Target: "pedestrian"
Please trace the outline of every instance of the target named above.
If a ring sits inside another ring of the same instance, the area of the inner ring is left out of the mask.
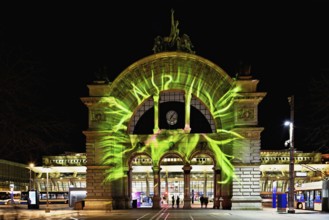
[[[172,195],[172,208],[174,208],[175,200],[174,195]]]
[[[205,208],[207,208],[208,202],[208,197],[204,197],[204,200]]]
[[[177,208],[179,208],[180,199],[178,195],[177,196],[176,202]]]
[[[203,208],[204,202],[204,198],[202,194],[200,198],[201,208]]]

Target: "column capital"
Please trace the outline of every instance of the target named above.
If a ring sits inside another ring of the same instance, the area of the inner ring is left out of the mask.
[[[159,172],[163,169],[161,167],[157,166],[153,166],[152,168],[153,172]]]
[[[188,164],[186,165],[184,165],[182,169],[184,170],[184,173],[190,173],[190,172],[192,168],[192,166]]]
[[[220,174],[221,173],[221,169],[218,167],[213,167],[212,169],[214,170],[215,174]]]

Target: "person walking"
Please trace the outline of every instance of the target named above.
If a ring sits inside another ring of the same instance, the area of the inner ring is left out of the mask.
[[[200,198],[201,208],[203,208],[204,202],[204,198],[202,194]]]
[[[207,208],[208,202],[208,197],[204,197],[204,200],[205,208]]]
[[[178,195],[177,196],[176,202],[177,208],[179,208],[180,199]]]
[[[175,199],[173,194],[172,196],[172,208],[174,208],[175,203]]]

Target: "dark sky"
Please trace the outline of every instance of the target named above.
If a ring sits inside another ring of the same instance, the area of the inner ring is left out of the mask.
[[[88,95],[87,84],[96,78],[94,74],[104,64],[108,67],[112,80],[129,65],[146,56],[151,55],[154,39],[157,35],[168,36],[170,32],[170,8],[175,9],[175,17],[179,22],[180,33],[189,34],[197,55],[201,56],[215,63],[225,70],[230,76],[234,76],[236,67],[241,60],[251,64],[252,75],[260,81],[257,90],[268,93],[259,107],[259,125],[265,128],[262,134],[262,149],[283,149],[289,130],[283,127],[284,120],[289,119],[290,110],[287,97],[294,94],[297,102],[303,102],[311,78],[316,77],[325,69],[329,69],[329,38],[328,29],[329,17],[327,1],[271,1],[228,1],[224,4],[220,1],[156,1],[108,1],[86,2],[78,1],[74,4],[60,1],[28,1],[10,4],[0,3],[0,27],[2,42],[30,51],[46,68],[46,73],[50,83],[47,91],[57,106],[59,114],[63,114],[81,127],[81,131],[87,129],[87,111],[79,98]],[[77,135],[75,145],[70,150],[85,152],[84,135]],[[295,108],[295,123],[303,123],[302,109]]]

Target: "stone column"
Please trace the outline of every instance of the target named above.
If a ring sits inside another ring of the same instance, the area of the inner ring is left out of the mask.
[[[183,208],[186,209],[191,209],[191,203],[190,186],[190,174],[192,167],[189,165],[184,165],[184,167],[182,168],[184,171],[184,204]]]
[[[158,117],[159,111],[159,97],[158,95],[154,95],[153,97],[154,107],[154,126],[153,133],[157,133],[159,130],[159,115]]]
[[[100,147],[96,143],[100,140],[102,136],[98,132],[92,131],[83,131],[86,136],[86,143],[87,165],[86,181],[87,197],[84,199],[85,203],[84,209],[89,210],[99,210],[112,209],[112,204],[113,200],[111,182],[103,182],[106,178],[106,171],[113,168],[110,166],[106,166],[102,164],[101,156],[103,152]]]
[[[113,200],[111,195],[112,193],[111,188],[111,184],[109,183],[103,183],[103,181],[105,177],[105,169],[110,169],[110,167],[100,166],[87,166],[88,173],[87,174],[87,196],[84,201],[85,201],[85,205],[84,209],[87,210],[105,210],[112,209],[112,202]]]
[[[222,204],[222,208],[227,210],[231,209],[232,205],[231,199],[232,195],[232,177],[229,176],[223,172],[221,174],[221,181],[224,181],[225,179],[225,184],[221,184],[221,190]]]
[[[169,192],[168,187],[168,171],[166,172],[165,181],[165,196],[167,204],[169,204],[169,199],[168,196],[169,198],[168,190]]]
[[[153,169],[154,181],[154,188],[153,205],[152,209],[160,209],[161,207],[160,203],[161,199],[160,192],[160,183],[161,185],[160,174],[161,168],[158,166],[153,166],[152,169]]]
[[[126,172],[126,177],[124,177],[124,183],[125,189],[124,187],[125,193],[124,191],[125,199],[125,207],[128,208],[132,208],[131,194],[132,182],[131,176],[132,170],[131,168],[127,168],[125,172]]]
[[[187,134],[188,133],[191,131],[190,122],[190,112],[191,104],[190,106],[191,100],[191,93],[187,92],[185,95],[185,125],[184,130]]]
[[[217,208],[218,210],[220,207],[220,203],[222,199],[221,194],[220,184],[221,174],[220,176],[221,170],[218,168],[213,167],[215,168],[213,168],[214,172],[214,204],[213,208]]]
[[[204,197],[208,197],[207,192],[207,174],[204,170],[204,180],[203,189],[203,193]]]
[[[145,177],[146,185],[146,196],[149,197],[150,196],[150,192],[149,179],[149,174],[148,171]]]

